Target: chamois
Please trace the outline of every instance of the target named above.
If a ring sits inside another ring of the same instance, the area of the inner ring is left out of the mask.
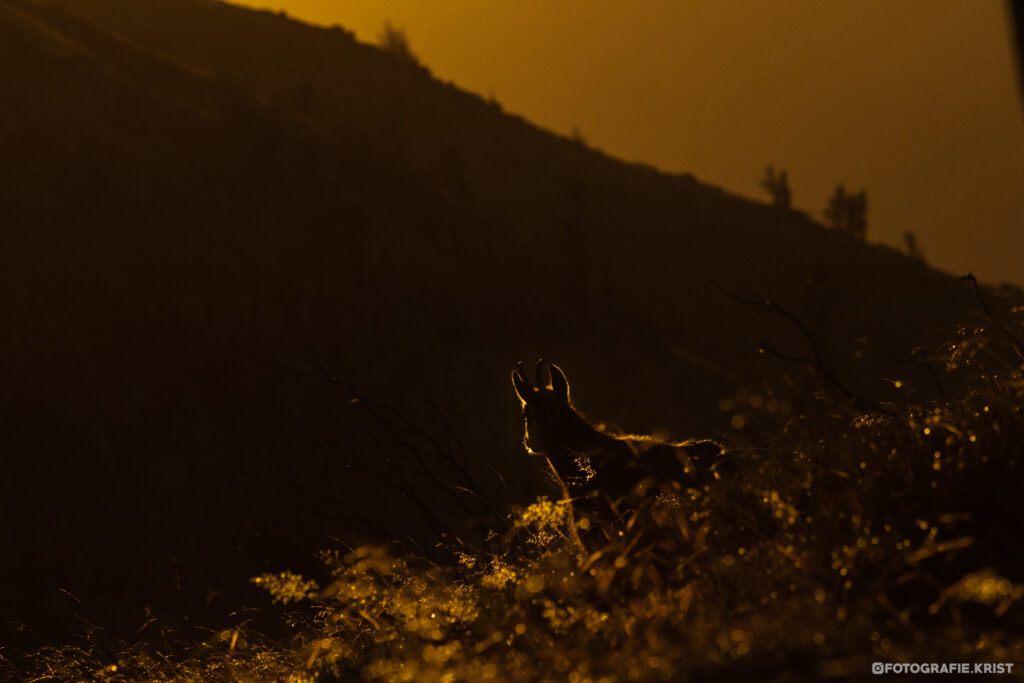
[[[564,372],[556,365],[540,359],[536,365],[535,386],[531,385],[524,374],[524,364],[520,362],[512,373],[513,385],[522,405],[525,422],[524,446],[529,453],[544,456],[570,493],[583,494],[599,491],[614,499],[620,498],[646,479],[678,481],[693,486],[702,486],[718,476],[723,447],[710,440],[671,443],[644,436],[613,435],[595,427],[574,408],[571,401],[569,384]],[[550,381],[543,379],[546,370]]]

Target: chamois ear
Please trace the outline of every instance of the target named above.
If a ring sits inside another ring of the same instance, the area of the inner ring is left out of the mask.
[[[549,382],[544,379],[544,372],[546,361],[542,358],[538,358],[535,367],[535,385],[538,391],[548,388]]]
[[[562,370],[555,364],[549,364],[549,368],[551,379],[552,391],[566,402],[569,400],[569,385],[566,377]]]
[[[512,382],[517,395],[522,403],[527,403],[534,390],[522,374],[523,364],[520,362],[512,373]]]

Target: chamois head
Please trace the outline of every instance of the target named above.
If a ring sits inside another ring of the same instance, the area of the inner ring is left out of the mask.
[[[579,455],[586,454],[610,438],[600,433],[571,406],[569,383],[564,373],[557,365],[540,359],[536,365],[535,382],[532,386],[524,373],[524,363],[519,363],[512,374],[512,382],[522,405],[525,422],[524,444],[530,453],[547,456],[563,474],[567,469],[561,469]]]
[[[537,362],[534,387],[524,375],[524,364],[520,361],[512,374],[513,385],[522,405],[525,424],[524,444],[530,453],[547,455],[559,426],[575,414],[570,404],[568,380],[558,366],[547,363],[542,359]],[[549,380],[545,381],[544,376],[546,368]]]

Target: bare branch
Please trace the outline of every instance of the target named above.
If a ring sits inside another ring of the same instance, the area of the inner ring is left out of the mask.
[[[830,384],[836,389],[862,413],[872,412],[887,413],[883,409],[873,402],[855,394],[827,366],[811,332],[798,316],[779,304],[759,294],[745,296],[736,294],[708,278],[709,282],[721,292],[740,303],[757,309],[758,313],[773,313],[790,321],[797,327],[804,339],[811,354],[810,358],[783,353],[764,343],[760,345],[763,350],[781,359],[806,365],[814,369]]]
[[[1024,343],[997,320],[989,307],[982,294],[978,282],[973,273],[969,273],[959,279],[963,282],[969,282],[973,285],[976,295],[983,310],[990,321],[994,325],[1006,336],[1011,340],[1020,356],[1024,357]]]

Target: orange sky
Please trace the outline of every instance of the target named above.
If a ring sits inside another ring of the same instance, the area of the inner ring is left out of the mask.
[[[996,0],[812,0],[700,2],[673,0],[521,0],[252,0],[249,5],[285,10],[292,16],[322,24],[340,24],[373,43],[386,19],[405,30],[413,50],[437,77],[485,95],[492,92],[506,109],[563,134],[578,126],[588,143],[623,159],[647,162],[666,170],[691,172],[700,179],[744,195],[763,197],[757,182],[768,162],[788,170],[795,206],[818,216],[837,182],[869,191],[869,240],[900,244],[904,231],[914,230],[929,262],[958,275],[970,270],[987,283],[1008,280],[1024,285],[1024,119],[1013,66],[1006,7]]]

